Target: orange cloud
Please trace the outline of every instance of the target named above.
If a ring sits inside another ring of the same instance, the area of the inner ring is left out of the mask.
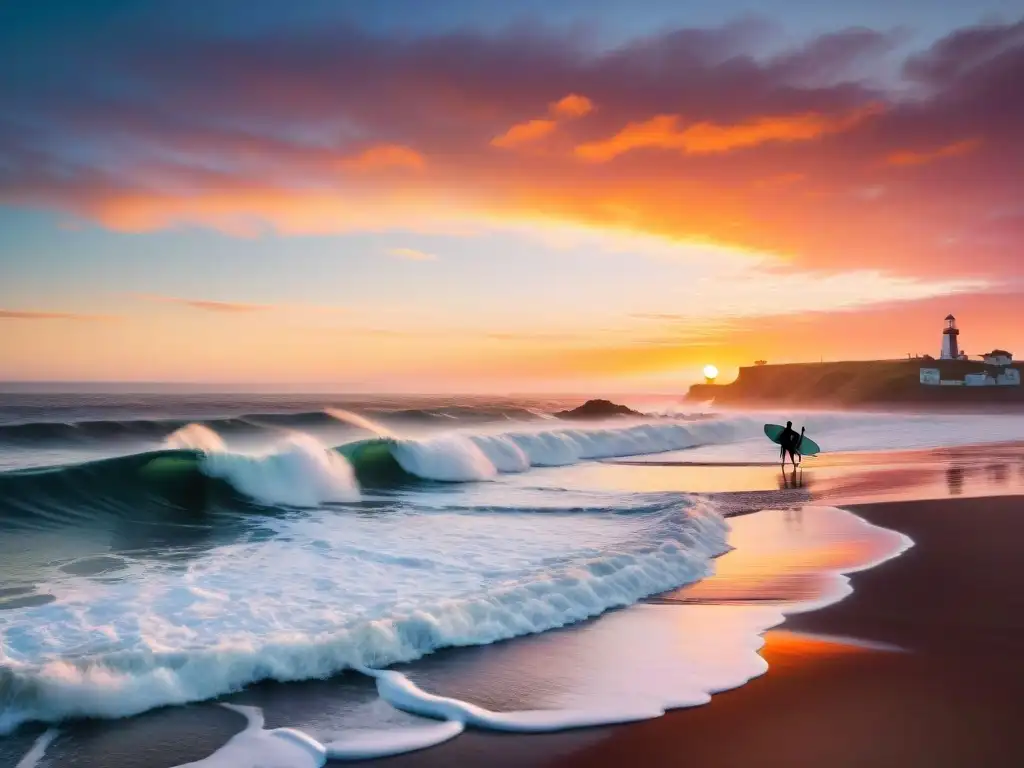
[[[504,133],[492,139],[491,145],[503,148],[512,148],[538,140],[552,133],[557,127],[560,120],[569,120],[583,117],[594,109],[592,101],[583,95],[570,94],[555,102],[549,103],[549,113],[553,119],[533,119],[515,124]]]
[[[551,114],[559,118],[578,118],[587,115],[594,109],[593,102],[585,96],[574,94],[570,94],[557,101],[550,105]]]
[[[382,191],[368,187],[355,195],[336,189],[302,189],[262,186],[254,182],[245,187],[196,189],[177,195],[116,192],[87,204],[87,213],[104,226],[116,231],[141,233],[183,225],[208,226],[237,237],[255,237],[269,230],[293,234],[328,234],[377,228],[384,229],[394,226],[396,213],[403,219],[404,226],[423,231],[444,230],[444,208],[431,198],[422,201],[415,189],[405,193],[400,190]]]
[[[574,154],[585,160],[596,162],[608,161],[621,154],[642,147],[681,148],[681,135],[677,128],[678,117],[671,115],[660,115],[643,122],[629,124],[618,133],[606,140],[591,142],[577,146]]]
[[[951,143],[931,152],[927,151],[920,152],[910,151],[900,151],[889,154],[886,159],[886,164],[894,166],[913,166],[926,164],[941,159],[966,155],[976,150],[983,142],[979,139],[968,139]]]
[[[770,178],[782,186],[793,156],[781,163],[753,149],[741,158],[729,154],[711,155],[706,163],[690,164],[681,154],[659,155],[643,153],[615,166],[576,162],[573,156],[502,153],[442,155],[411,183],[379,184],[371,177],[357,189],[327,183],[303,187],[250,179],[244,184],[197,184],[176,194],[112,190],[83,199],[77,210],[113,230],[142,232],[177,226],[205,226],[238,236],[255,236],[268,231],[309,235],[395,229],[435,233],[472,232],[495,225],[528,226],[564,225],[649,235],[667,240],[725,244],[755,253],[775,253],[797,264],[832,270],[871,267],[908,274],[932,274],[939,263],[947,274],[982,274],[994,270],[1016,274],[1016,255],[1002,256],[1003,251],[979,249],[967,260],[940,240],[970,223],[959,198],[946,195],[946,189],[921,189],[919,194],[901,194],[899,208],[869,204],[852,194],[853,182],[863,183],[863,158],[847,146],[814,142],[801,144],[801,166],[835,171],[815,173],[813,187],[818,196],[809,201],[799,183],[768,193],[753,182]],[[850,133],[854,151],[863,137]],[[956,163],[953,170],[970,169],[970,163]],[[980,202],[972,209],[990,210]]]
[[[577,147],[575,152],[578,157],[593,162],[605,162],[632,150],[643,148],[653,148],[679,150],[686,154],[718,154],[771,142],[794,142],[809,141],[826,135],[850,130],[868,117],[878,114],[882,109],[876,105],[869,105],[840,116],[831,116],[813,112],[791,115],[761,117],[733,125],[722,125],[710,122],[699,122],[680,130],[678,116],[666,114],[656,116],[644,122],[631,123],[609,139],[587,143]]]
[[[556,120],[534,119],[521,123],[515,124],[504,133],[492,139],[491,145],[503,148],[512,148],[535,141],[548,135],[554,131],[557,126]]]
[[[368,148],[354,157],[343,159],[342,167],[358,171],[368,171],[391,168],[403,168],[413,170],[422,170],[426,164],[425,158],[418,152],[408,147],[400,145],[385,144]]]
[[[255,175],[247,169],[231,177],[184,176],[172,190],[141,186],[77,185],[63,206],[118,231],[142,232],[177,226],[204,226],[241,237],[270,232],[307,235],[395,229],[448,234],[470,232],[494,226],[528,227],[558,225],[645,234],[666,240],[729,245],[754,254],[774,253],[794,265],[832,271],[869,266],[902,274],[931,274],[940,263],[945,274],[1016,274],[1018,256],[999,244],[979,243],[970,260],[943,244],[953,235],[961,242],[992,234],[993,225],[986,217],[1015,192],[1014,181],[969,162],[949,163],[950,185],[915,187],[917,174],[900,174],[899,207],[872,204],[856,192],[875,180],[864,177],[864,157],[882,157],[904,131],[901,107],[893,105],[886,114],[827,141],[797,141],[782,155],[769,144],[737,153],[706,154],[695,164],[685,152],[687,142],[706,150],[708,128],[693,134],[673,116],[661,116],[662,135],[684,152],[637,153],[614,165],[581,161],[570,152],[530,153],[489,151],[490,118],[476,135],[478,144],[444,135],[426,168],[412,175],[364,174],[357,184],[319,157],[301,156],[294,172]],[[855,125],[872,109],[828,110],[819,107],[774,120],[789,130],[767,132],[768,119],[755,115],[711,130],[721,147],[723,135],[736,145],[738,128],[750,128],[744,139],[804,135]],[[813,183],[798,184],[796,169],[814,169]],[[610,102],[595,119],[611,121],[617,113]],[[607,136],[629,121],[624,116],[611,124]],[[993,153],[977,153],[977,160],[989,162]],[[647,136],[635,146],[655,145]],[[966,199],[960,190],[975,190]]]

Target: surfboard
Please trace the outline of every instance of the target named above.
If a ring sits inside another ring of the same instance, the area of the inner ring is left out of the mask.
[[[815,442],[805,435],[797,451],[803,456],[814,456],[821,452],[821,448]],[[784,426],[773,424],[764,424],[764,431],[767,437],[774,443],[779,444],[779,437],[785,429]]]

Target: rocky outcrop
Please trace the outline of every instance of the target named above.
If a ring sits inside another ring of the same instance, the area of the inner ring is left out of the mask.
[[[622,405],[603,399],[593,399],[574,409],[555,413],[556,417],[564,419],[596,419],[620,416],[632,416],[639,417],[645,415],[639,412]]]

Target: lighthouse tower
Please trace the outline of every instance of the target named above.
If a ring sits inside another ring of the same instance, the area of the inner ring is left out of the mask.
[[[943,331],[943,337],[941,359],[949,360],[961,358],[958,343],[959,330],[957,327],[955,317],[950,314],[945,319],[946,326]]]

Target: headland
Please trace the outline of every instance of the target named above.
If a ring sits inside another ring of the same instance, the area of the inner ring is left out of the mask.
[[[1000,386],[972,385],[970,377],[985,373],[988,367],[984,363],[958,359],[914,359],[752,365],[740,368],[736,380],[728,384],[705,383],[692,386],[687,395],[688,400],[740,406],[789,405],[853,408],[888,407],[960,409],[967,410],[1014,407],[1024,409],[1024,387],[1017,385]],[[938,371],[939,382],[959,382],[947,384],[922,383],[922,370]],[[1021,365],[1004,366],[1001,370],[1016,371],[1020,377]]]

